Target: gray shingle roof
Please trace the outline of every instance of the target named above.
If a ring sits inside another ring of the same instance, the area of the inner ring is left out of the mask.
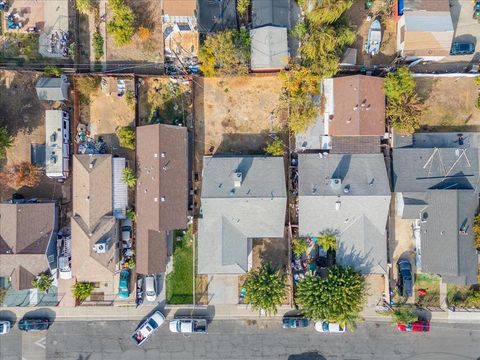
[[[203,274],[240,274],[248,271],[247,254],[247,238],[283,238],[284,231],[286,204],[286,188],[283,158],[275,157],[248,156],[242,157],[215,157],[205,156],[203,163],[203,179],[201,204],[202,210],[202,216],[198,222],[198,273]],[[235,188],[233,175],[237,172],[242,173],[241,185]]]
[[[288,64],[289,57],[288,48],[287,27],[264,26],[263,27],[250,30],[251,44],[251,70],[282,69]]]
[[[364,273],[385,273],[387,260],[386,239],[386,227],[391,195],[388,180],[383,154],[361,154],[348,155],[332,154],[322,158],[317,154],[299,154],[299,231],[301,236],[317,236],[327,230],[337,232],[337,257],[340,264],[352,266]],[[349,193],[343,192],[346,186]],[[337,178],[340,182],[332,182]]]
[[[288,27],[289,23],[289,0],[252,0],[252,19],[254,28],[259,27],[266,25],[273,25],[277,26]]]
[[[478,206],[478,195],[472,190],[432,190],[426,192],[425,200],[428,204],[419,215],[424,219],[420,224],[421,250],[421,267],[423,272],[439,274],[444,282],[465,285],[477,283],[478,262],[474,244],[473,219]],[[460,232],[464,229],[465,233]]]
[[[43,77],[38,80],[36,86],[36,90],[38,98],[43,101],[59,101],[68,100],[68,85],[63,78],[55,78]]]
[[[429,189],[474,189],[478,188],[478,172],[479,168],[478,157],[478,149],[474,148],[463,149],[451,148],[398,148],[393,150],[393,180],[395,192],[418,192],[425,191]]]

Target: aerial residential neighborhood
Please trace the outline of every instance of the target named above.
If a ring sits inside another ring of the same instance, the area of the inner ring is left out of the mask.
[[[355,359],[478,359],[480,335],[480,48],[480,0],[0,0],[0,360],[121,359],[275,359],[296,360]]]

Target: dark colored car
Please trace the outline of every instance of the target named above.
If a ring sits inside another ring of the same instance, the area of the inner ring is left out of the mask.
[[[305,318],[299,317],[284,317],[282,321],[282,327],[285,329],[289,329],[307,327],[309,324],[309,320]]]
[[[24,319],[20,320],[18,324],[19,330],[28,332],[31,331],[41,331],[48,330],[50,323],[49,319],[43,318],[22,318]]]
[[[407,323],[408,324],[401,323],[397,323],[397,328],[402,332],[429,332],[430,328],[430,323],[427,321],[415,321],[417,322]]]
[[[451,48],[450,55],[464,55],[473,54],[475,51],[475,44],[471,43],[463,43],[455,42],[457,43],[453,43]]]
[[[399,260],[398,265],[399,277],[398,275],[399,283],[399,289],[403,297],[408,297],[412,296],[413,288],[413,283],[412,268],[410,262],[407,260]]]

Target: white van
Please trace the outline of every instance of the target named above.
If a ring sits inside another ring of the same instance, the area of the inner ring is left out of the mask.
[[[150,275],[145,277],[145,298],[146,300],[151,302],[155,301],[157,296],[156,283],[156,278],[154,275]]]

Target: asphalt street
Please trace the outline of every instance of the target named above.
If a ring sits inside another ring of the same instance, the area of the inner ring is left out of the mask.
[[[401,334],[389,323],[361,323],[355,332],[348,332],[344,334],[317,334],[312,327],[302,329],[284,330],[277,321],[242,321],[215,321],[210,324],[208,334],[186,336],[170,333],[166,324],[139,349],[128,338],[138,323],[130,321],[86,322],[55,322],[48,332],[22,333],[15,329],[9,334],[0,337],[0,359],[5,360],[101,360],[186,359],[275,359],[298,360],[351,360],[370,359],[407,360],[411,359],[424,360],[480,360],[480,325],[462,324],[432,324],[432,329],[430,333]]]

